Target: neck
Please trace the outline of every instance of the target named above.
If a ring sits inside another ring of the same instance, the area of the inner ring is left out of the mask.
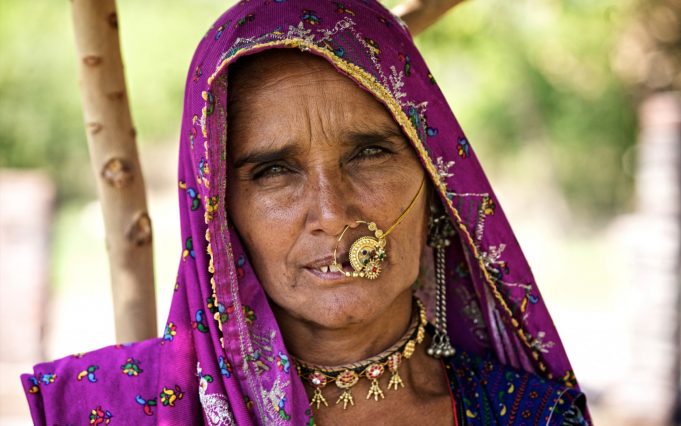
[[[411,288],[402,294],[389,306],[375,317],[351,323],[339,328],[328,328],[318,324],[300,320],[291,316],[276,306],[274,311],[288,349],[295,357],[307,363],[332,366],[358,362],[376,355],[389,348],[403,336],[410,324],[412,312],[412,303]]]

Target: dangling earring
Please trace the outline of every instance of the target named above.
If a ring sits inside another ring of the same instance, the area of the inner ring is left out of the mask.
[[[448,216],[441,210],[431,205],[431,214],[429,218],[427,244],[435,250],[435,261],[436,298],[435,313],[435,332],[430,346],[427,350],[427,354],[436,358],[452,356],[455,351],[451,344],[447,331],[446,302],[445,248],[450,245],[450,239],[455,233]]]

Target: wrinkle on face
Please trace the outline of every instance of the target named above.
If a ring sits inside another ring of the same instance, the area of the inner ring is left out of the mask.
[[[361,323],[389,311],[393,303],[408,290],[418,274],[421,248],[425,239],[426,198],[422,195],[414,209],[388,238],[388,256],[383,274],[375,282],[359,279],[336,286],[320,283],[305,266],[317,258],[331,254],[344,227],[351,226],[339,250],[347,250],[349,242],[369,232],[356,220],[372,220],[384,231],[399,217],[416,193],[424,174],[420,161],[386,108],[369,94],[322,59],[298,52],[267,52],[248,57],[244,64],[230,67],[228,127],[228,213],[243,241],[254,269],[267,294],[280,313],[321,327],[334,328]],[[262,161],[264,152],[276,152],[277,161]],[[288,172],[279,174],[267,172],[263,180],[261,172],[274,170],[278,167]],[[373,149],[390,153],[385,155],[363,155]]]

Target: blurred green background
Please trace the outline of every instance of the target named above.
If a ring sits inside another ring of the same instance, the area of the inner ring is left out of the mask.
[[[636,138],[636,109],[640,86],[615,67],[626,30],[647,14],[654,1],[644,3],[633,0],[514,0],[469,0],[452,11],[416,39],[421,50],[484,165],[502,201],[517,202],[525,198],[514,194],[516,187],[552,193],[546,197],[547,209],[559,212],[560,226],[587,234],[630,206],[632,149]],[[53,286],[72,280],[70,259],[81,258],[84,264],[99,264],[104,256],[86,247],[99,244],[100,233],[91,242],[83,232],[76,232],[82,219],[78,213],[96,197],[83,125],[70,11],[67,3],[2,0],[0,19],[1,58],[0,63],[0,168],[30,168],[46,170],[57,185],[57,204],[53,246]],[[150,196],[174,186],[175,163],[185,77],[195,45],[210,25],[233,1],[199,0],[118,0],[118,10],[122,49],[131,108]],[[176,242],[174,234],[157,232],[155,237],[157,283],[173,280]],[[154,214],[159,208],[152,202],[150,208],[154,221],[163,220],[167,210]],[[396,0],[385,1],[390,8],[400,2]],[[163,167],[152,157],[163,157]]]
[[[623,154],[635,142],[635,93],[613,69],[613,58],[624,27],[634,19],[638,10],[633,0],[565,1],[554,0],[538,1],[469,0],[420,36],[417,42],[475,147],[490,168],[512,164],[521,150],[541,150],[542,161],[548,162],[574,213],[589,217],[606,217],[627,206],[631,182],[623,165]],[[60,2],[33,2],[3,0],[0,28],[3,43],[0,76],[0,167],[35,167],[48,169],[58,183],[60,203],[67,203],[94,195],[81,117],[70,9]],[[212,0],[148,0],[141,2],[122,0],[118,2],[123,52],[132,110],[140,145],[176,143],[180,119],[184,77],[195,45],[214,19],[231,3]]]
[[[29,2],[14,0],[3,0],[0,15],[0,36],[3,42],[0,70],[0,167],[34,167],[47,169],[58,182],[60,203],[68,203],[81,198],[91,198],[94,193],[82,117],[70,7],[65,2]],[[149,0],[144,2],[126,0],[117,2],[123,55],[131,107],[140,145],[175,143],[178,135],[186,71],[198,41],[212,23],[232,2],[220,2],[213,0],[172,1]]]

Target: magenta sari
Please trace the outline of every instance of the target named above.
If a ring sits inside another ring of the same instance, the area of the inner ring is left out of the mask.
[[[323,58],[386,106],[413,146],[457,229],[459,242],[447,250],[449,333],[454,345],[469,354],[488,354],[498,363],[545,378],[566,389],[577,389],[577,383],[558,335],[526,261],[499,204],[470,145],[402,22],[374,0],[347,0],[342,3],[316,0],[243,0],[222,15],[202,38],[190,66],[186,86],[180,144],[178,188],[182,229],[181,257],[173,299],[163,337],[142,342],[115,346],[36,365],[33,373],[21,376],[35,424],[127,424],[292,425],[313,424],[307,394],[291,362],[272,310],[229,219],[224,203],[229,185],[226,179],[227,74],[230,64],[243,56],[274,48],[297,49]],[[435,288],[425,279],[418,293],[428,305]]]

